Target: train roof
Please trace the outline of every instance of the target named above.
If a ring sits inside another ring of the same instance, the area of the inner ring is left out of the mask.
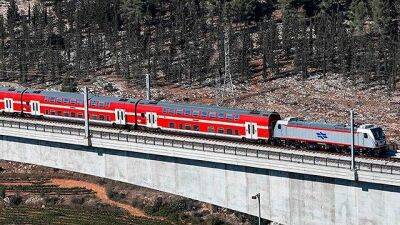
[[[211,112],[224,113],[247,114],[258,115],[269,116],[273,114],[278,114],[275,112],[269,112],[263,111],[242,109],[222,107],[213,105],[188,104],[182,103],[176,103],[164,101],[142,100],[144,99],[140,100],[140,104],[148,104],[171,108],[193,109]],[[42,90],[28,89],[18,88],[0,87],[0,91],[6,91],[20,93],[26,89],[26,93],[40,94],[46,97],[51,98],[62,98],[75,99],[79,102],[83,102],[84,98],[84,95],[80,93],[63,92]],[[92,100],[108,103],[113,102],[123,102],[135,104],[139,101],[139,99],[131,98],[121,98],[110,96],[100,96],[89,94],[89,98]]]
[[[247,114],[269,116],[273,114],[278,114],[275,112],[270,112],[254,110],[241,109],[233,108],[222,107],[213,105],[207,105],[193,104],[173,103],[164,101],[160,101],[159,103],[158,101],[158,105],[165,107],[172,108],[188,108],[198,110],[204,110],[210,112],[217,112],[217,113],[221,112],[226,113]]]
[[[318,128],[332,129],[339,130],[343,130],[345,131],[350,130],[351,127],[347,125],[341,124],[337,124],[322,122],[306,121],[296,118],[292,118],[288,121],[288,125],[313,127]]]

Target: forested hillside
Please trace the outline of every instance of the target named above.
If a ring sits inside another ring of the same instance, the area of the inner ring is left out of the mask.
[[[225,83],[231,76],[233,84],[246,82],[259,75],[266,80],[299,74],[305,79],[316,73],[326,76],[336,73],[351,79],[355,85],[383,85],[390,91],[395,91],[400,60],[399,27],[400,2],[395,0],[253,0],[84,0],[21,1],[11,0],[1,2],[6,8],[4,18],[0,17],[0,77],[3,81],[14,80],[24,83],[41,82],[60,83],[64,81],[64,89],[74,89],[70,84],[84,80],[91,74],[107,71],[135,83],[144,81],[144,74],[149,73],[161,84],[169,84],[179,82],[190,84],[194,82],[213,86],[217,83]]]

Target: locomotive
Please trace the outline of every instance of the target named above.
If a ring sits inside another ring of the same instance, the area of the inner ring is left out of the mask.
[[[113,126],[161,131],[192,135],[212,136],[224,139],[236,139],[282,145],[294,145],[307,148],[332,149],[339,151],[347,151],[351,143],[351,137],[350,126],[317,122],[305,121],[292,117],[284,119],[276,112],[272,112],[220,107],[216,106],[187,104],[129,98],[122,98],[105,96],[89,95],[89,119],[91,124]],[[84,123],[84,94],[74,93],[27,89],[19,89],[4,87],[0,87],[0,113],[17,116],[28,116],[40,118],[47,120],[57,120]],[[387,146],[384,133],[378,125],[365,124],[355,128],[355,147],[359,152],[377,155],[383,152]]]

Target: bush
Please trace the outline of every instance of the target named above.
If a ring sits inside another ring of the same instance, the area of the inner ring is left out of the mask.
[[[118,201],[122,200],[126,198],[126,194],[117,192],[111,187],[107,187],[106,189],[106,193],[109,198],[113,200]]]
[[[71,202],[74,204],[78,205],[82,205],[84,202],[84,198],[82,197],[75,197],[71,199]]]
[[[226,223],[220,219],[214,216],[211,216],[207,218],[205,222],[206,225],[227,225],[227,223]]]
[[[58,197],[54,197],[50,196],[51,197],[45,197],[44,199],[46,204],[49,205],[55,205],[59,200],[59,198]]]
[[[2,199],[6,197],[5,196],[6,188],[4,186],[0,186],[0,196]]]
[[[132,206],[137,208],[142,209],[144,208],[144,204],[143,201],[137,198],[136,198],[132,200],[131,204]]]
[[[20,205],[22,202],[22,197],[18,194],[11,196],[10,199],[10,205]]]

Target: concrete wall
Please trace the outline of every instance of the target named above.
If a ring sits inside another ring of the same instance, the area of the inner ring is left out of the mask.
[[[78,145],[58,143],[14,137],[0,136],[0,159],[30,163],[95,175],[184,196],[239,211],[257,215],[257,202],[251,199],[251,195],[261,192],[262,217],[285,224],[352,224],[357,225],[380,224],[400,224],[400,187],[362,182],[354,182],[337,178],[325,178],[318,176],[284,172],[267,169],[257,169],[244,166],[177,158],[170,156],[163,156],[101,148],[90,148]]]

